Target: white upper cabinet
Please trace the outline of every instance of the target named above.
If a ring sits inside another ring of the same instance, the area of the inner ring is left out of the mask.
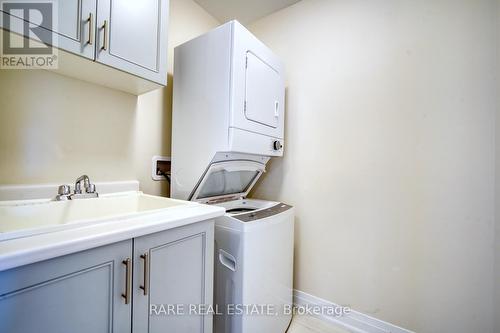
[[[28,14],[21,8],[10,9],[1,6],[0,27],[22,36],[35,40],[39,40],[70,53],[60,52],[58,68],[56,72],[132,93],[138,94],[158,88],[167,84],[167,44],[169,0],[54,0],[55,16],[51,22],[32,11]],[[23,20],[28,20],[34,27],[39,26],[42,33],[35,37],[26,28]],[[71,53],[94,61],[85,64]],[[27,2],[22,0],[8,1],[18,7]],[[47,3],[47,0],[30,0],[29,3]],[[121,71],[109,72],[110,67]]]
[[[18,34],[24,35],[24,30],[23,19],[34,25],[38,25],[42,27],[53,34],[40,34],[36,37],[43,41],[49,43],[62,49],[85,57],[90,59],[94,59],[94,38],[96,10],[96,0],[66,0],[56,2],[54,12],[57,16],[50,21],[41,17],[36,10],[26,13],[19,5],[23,5],[27,1],[10,1],[2,6],[5,11],[3,14],[2,27]],[[38,0],[30,1],[28,3],[47,3],[47,1]]]
[[[96,61],[145,78],[166,85],[167,38],[168,0],[98,0],[98,46],[96,52]]]
[[[56,34],[58,32],[58,46],[63,49],[80,55],[90,59],[94,59],[95,35],[94,37],[96,12],[96,0],[65,0],[58,2],[58,22]]]

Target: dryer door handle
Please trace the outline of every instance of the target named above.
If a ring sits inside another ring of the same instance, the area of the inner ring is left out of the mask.
[[[232,255],[221,249],[219,249],[219,259],[220,263],[229,269],[234,272],[236,271],[236,259]]]

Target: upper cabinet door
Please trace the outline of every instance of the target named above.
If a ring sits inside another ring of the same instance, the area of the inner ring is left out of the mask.
[[[169,0],[98,0],[98,20],[97,30],[98,44],[96,50],[96,61],[122,70],[161,84],[166,84],[167,74],[167,30],[169,7]]]
[[[54,8],[53,13],[56,16],[51,19],[43,17],[42,11],[37,10],[35,6],[29,4],[44,3],[48,1],[36,0],[27,2],[20,0],[18,1],[11,1],[3,3],[1,9],[3,13],[2,27],[6,29],[21,35],[25,35],[24,26],[23,21],[31,22],[35,26],[39,26],[51,32],[50,44],[62,49],[85,57],[94,60],[95,40],[96,0],[73,0],[55,1],[53,4]],[[40,34],[35,37],[45,42],[44,38],[46,38],[50,35]],[[29,9],[30,5],[34,8]],[[6,15],[10,16],[6,19]]]

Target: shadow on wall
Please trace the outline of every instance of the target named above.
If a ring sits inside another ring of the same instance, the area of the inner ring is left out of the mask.
[[[266,167],[266,172],[261,178],[250,193],[249,197],[259,199],[263,199],[272,201],[281,198],[292,198],[293,196],[282,193],[283,186],[286,177],[285,160],[293,157],[290,149],[287,149],[290,143],[291,131],[289,109],[289,88],[286,86],[285,93],[285,140],[283,157],[277,157],[271,158]],[[301,220],[297,213],[297,207],[295,207],[296,211],[294,223],[294,258],[299,257],[300,238],[297,236],[300,234]],[[297,260],[294,260],[293,278],[294,280],[293,284],[294,288],[297,285],[299,276],[299,268]],[[292,133],[297,136],[293,138],[300,140],[300,133]],[[295,206],[295,202],[290,202],[285,199],[286,203]]]
[[[173,86],[174,82],[172,74],[168,73],[167,78],[169,84],[163,89],[164,93],[165,103],[164,116],[162,119],[162,125],[161,144],[162,142],[161,151],[164,152],[169,152],[165,155],[171,156],[171,144],[172,122],[173,96]],[[160,195],[170,197],[170,183],[167,181],[161,181],[161,186]]]
[[[170,190],[168,181],[156,181],[152,179],[152,157],[156,155],[165,156],[171,156],[172,105],[173,83],[173,77],[169,72],[168,77],[168,83],[166,87],[139,96],[138,106],[136,112],[135,131],[134,167],[135,177],[140,181],[141,187],[141,191],[148,194],[165,196],[169,196]]]
[[[285,137],[284,150],[283,157],[275,157],[271,158],[266,167],[266,172],[257,183],[248,196],[257,199],[276,200],[276,198],[281,197],[281,188],[282,190],[285,179],[284,158],[290,158],[290,150],[286,149],[289,143],[290,134],[289,110],[288,106],[289,96],[289,89],[287,86],[285,89],[285,127],[284,125]],[[265,195],[262,195],[263,191],[259,191],[261,185],[266,189]],[[287,202],[289,204],[293,203]]]

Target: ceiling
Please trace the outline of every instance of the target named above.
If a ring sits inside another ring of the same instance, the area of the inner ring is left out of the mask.
[[[249,23],[298,2],[299,0],[195,0],[197,3],[213,16],[223,23],[233,19],[236,19],[244,24]]]

